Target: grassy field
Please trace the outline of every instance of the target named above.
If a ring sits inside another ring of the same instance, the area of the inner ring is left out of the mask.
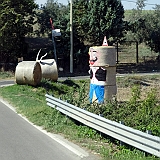
[[[159,75],[155,76],[130,76],[117,78],[117,83],[118,89],[117,100],[107,104],[100,109],[97,105],[89,106],[88,101],[89,84],[89,80],[78,80],[74,81],[69,79],[62,81],[54,82],[43,80],[39,86],[35,87],[30,86],[26,85],[16,85],[0,88],[0,96],[4,99],[10,103],[16,108],[17,112],[28,118],[32,122],[37,125],[41,126],[47,131],[63,135],[64,137],[77,144],[89,150],[93,153],[98,155],[104,160],[149,160],[158,160],[160,159],[153,156],[148,155],[132,147],[126,146],[120,146],[118,141],[100,133],[69,118],[55,110],[51,108],[46,105],[45,96],[46,93],[50,93],[56,97],[61,97],[62,99],[66,99],[70,102],[74,104],[82,104],[77,106],[81,107],[88,106],[87,109],[95,113],[98,113],[104,111],[104,116],[109,119],[117,121],[122,117],[125,117],[124,122],[125,120],[126,125],[143,130],[148,128],[153,129],[153,134],[160,135],[160,128],[159,124],[160,118],[159,90],[160,80],[160,76]],[[136,108],[140,105],[143,110],[139,110],[139,114],[136,116]],[[148,111],[153,111],[143,117],[145,112],[147,107]],[[131,108],[135,115],[127,113]],[[139,120],[140,116],[144,122],[140,123],[139,124]],[[0,77],[3,77],[4,74],[0,74]],[[119,106],[117,108],[113,110],[115,106]]]

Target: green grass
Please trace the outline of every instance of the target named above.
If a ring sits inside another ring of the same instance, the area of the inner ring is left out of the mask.
[[[126,114],[126,106],[130,111],[132,108],[135,113],[137,109],[132,107],[136,104],[138,108],[138,103],[135,101],[138,99],[139,93],[138,88],[134,88],[132,92],[135,93],[132,97],[128,103],[121,105],[123,106],[118,105],[116,101],[110,103],[106,106],[101,106],[103,108],[99,110],[99,108],[96,104],[91,107],[88,102],[89,80],[79,80],[75,81],[68,79],[68,80],[56,82],[47,81],[43,80],[39,86],[35,87],[30,86],[26,85],[16,85],[0,88],[0,96],[10,103],[16,108],[17,112],[22,114],[35,124],[41,126],[46,130],[55,133],[61,134],[68,139],[81,146],[91,150],[101,156],[103,160],[141,160],[160,160],[160,158],[155,158],[154,156],[146,155],[142,152],[132,147],[124,146],[119,146],[119,141],[107,136],[100,133],[62,114],[56,110],[46,105],[45,94],[48,93],[53,95],[56,97],[60,97],[68,100],[68,102],[87,109],[95,113],[104,112],[103,114],[109,118],[113,119],[119,117],[124,117],[124,114]],[[155,98],[153,93],[148,95],[146,101],[139,103],[142,108],[140,114],[150,110],[146,110],[146,106],[148,107],[155,104]],[[150,128],[154,127],[156,134],[160,127],[156,122],[152,125],[152,121],[150,121]],[[138,122],[137,117],[133,119],[132,115],[128,115],[130,125],[133,121],[137,120],[137,124]],[[157,118],[153,120],[158,120],[158,114],[160,110],[157,105]],[[117,83],[123,83],[123,79],[119,79]],[[142,77],[136,77],[135,79],[142,80]],[[152,77],[153,79],[157,79],[157,77]],[[140,125],[140,129],[144,126]],[[132,79],[134,77],[129,77]],[[143,117],[144,119],[147,117]]]
[[[6,72],[0,71],[0,80],[3,79],[12,79],[14,77],[14,73],[12,72],[8,72],[10,71]]]

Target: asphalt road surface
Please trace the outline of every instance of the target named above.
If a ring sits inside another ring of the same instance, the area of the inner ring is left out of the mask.
[[[160,75],[160,72],[154,72],[150,73],[142,73],[128,74],[130,73],[126,74],[116,74],[116,77],[122,77],[132,75],[133,76],[137,76],[142,75],[140,76],[151,75]],[[87,76],[82,76],[68,77],[58,77],[58,80],[62,81],[60,80],[65,80],[69,78],[70,79],[75,79],[73,80],[80,79],[89,79],[89,75]],[[11,85],[15,84],[15,80],[0,80],[0,87],[4,86]]]
[[[34,126],[32,125],[19,115],[4,104],[0,98],[0,160],[97,160],[97,157],[88,153],[76,145],[71,143],[66,140],[62,139],[59,137],[54,135],[52,139],[49,135],[45,134]]]
[[[14,80],[0,80],[0,87],[11,85],[15,84]]]

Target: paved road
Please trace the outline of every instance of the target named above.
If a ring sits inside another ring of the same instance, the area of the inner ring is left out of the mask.
[[[0,159],[3,160],[67,160],[78,160],[82,159],[81,157],[77,155],[45,134],[41,132],[22,118],[17,114],[0,102]],[[88,156],[85,152],[85,154],[82,153],[81,156]]]
[[[131,76],[140,76],[155,75],[160,75],[160,72],[153,72],[151,73],[134,73],[130,74],[132,73],[124,74],[116,74],[116,77],[120,77]],[[58,81],[63,81],[67,79],[79,80],[84,79],[89,79],[89,75],[87,76],[80,76],[66,77],[58,77]],[[11,80],[13,79],[9,80],[0,80],[0,87],[11,85],[14,85],[15,84],[15,80]]]
[[[131,73],[125,74],[116,74],[116,77],[121,77],[133,75],[138,76],[154,75],[160,75],[160,72],[153,72],[151,73],[137,73],[129,74]],[[82,76],[68,77],[59,77],[58,80],[65,80],[69,78],[70,79],[89,79],[89,75],[87,76]],[[11,85],[15,84],[15,81],[13,80],[0,80],[0,88],[2,86]]]
[[[78,146],[68,141],[62,137],[61,136],[49,133],[33,125],[26,120],[21,116],[16,113],[13,107],[8,104],[1,99],[0,100],[0,160],[96,160],[100,158],[96,156],[91,154],[90,154]],[[13,81],[8,81],[4,82],[0,81],[0,86],[8,84],[13,84]]]
[[[8,85],[12,85],[15,84],[15,81],[13,80],[0,80],[0,87]]]

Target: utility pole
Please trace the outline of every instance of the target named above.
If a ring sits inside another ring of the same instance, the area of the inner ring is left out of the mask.
[[[55,29],[51,18],[50,17],[50,21],[52,29],[52,39],[54,50],[54,55],[56,63],[57,63],[57,57],[56,50],[56,46],[55,37],[57,37],[61,36],[61,34],[60,29]]]
[[[73,24],[72,10],[72,0],[70,0],[70,73],[73,73],[73,27],[72,22]]]

